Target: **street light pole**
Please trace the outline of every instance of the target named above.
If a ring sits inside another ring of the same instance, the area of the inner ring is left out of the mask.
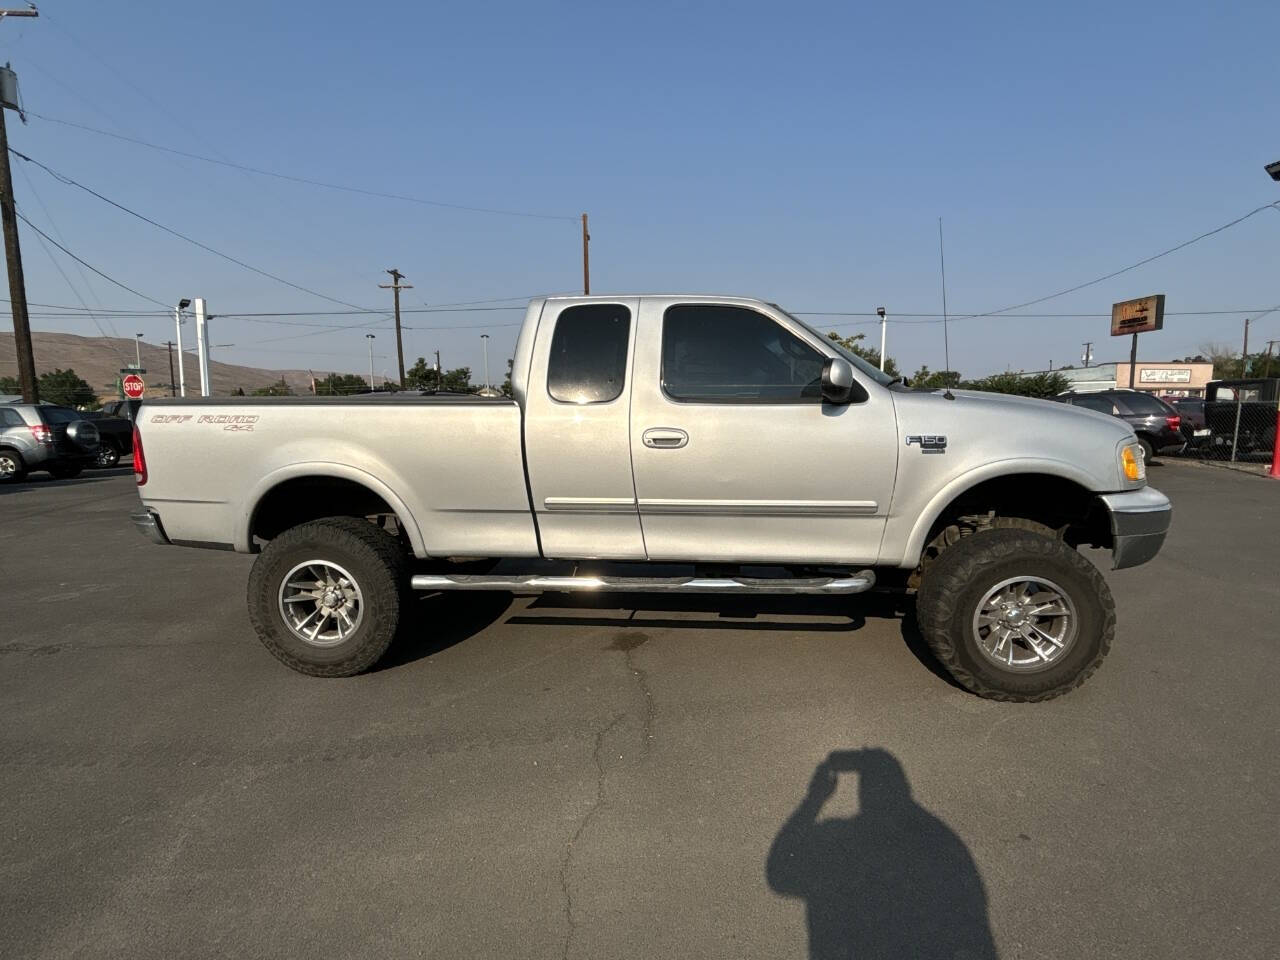
[[[175,308],[175,337],[178,361],[178,391],[180,396],[185,398],[185,369],[182,339],[183,310],[191,304],[190,299],[182,298]]]
[[[140,355],[140,350],[141,338],[145,335],[142,333],[136,333],[135,336],[136,360],[136,365],[139,369],[142,367]]]
[[[486,392],[490,389],[488,358],[488,346],[489,334],[481,334],[481,338],[483,343],[484,367],[484,380]]]
[[[369,353],[369,370],[370,390],[372,391],[376,389],[374,377],[374,361],[373,350],[375,335],[368,332],[365,336],[368,341]]]

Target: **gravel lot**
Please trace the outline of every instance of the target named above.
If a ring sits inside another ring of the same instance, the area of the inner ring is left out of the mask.
[[[1280,934],[1277,752],[1280,613],[1280,482],[1171,462],[1151,472],[1176,505],[1173,534],[1155,563],[1112,575],[1120,633],[1108,662],[1082,690],[1044,705],[1001,705],[971,697],[935,671],[889,599],[614,598],[587,605],[575,598],[433,597],[421,601],[432,627],[401,639],[378,671],[352,680],[309,680],[282,667],[256,643],[243,604],[249,557],[147,544],[126,518],[137,497],[125,470],[0,488],[0,730],[0,953],[10,957],[701,957],[1274,957]]]

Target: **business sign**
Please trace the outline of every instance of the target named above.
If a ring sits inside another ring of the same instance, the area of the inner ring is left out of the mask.
[[[1191,369],[1170,369],[1146,368],[1139,371],[1139,380],[1143,383],[1191,383]]]
[[[1117,336],[1156,331],[1162,329],[1165,303],[1165,296],[1161,294],[1113,304],[1111,335]]]

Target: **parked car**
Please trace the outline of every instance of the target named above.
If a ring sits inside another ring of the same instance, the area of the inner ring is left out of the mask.
[[[1205,417],[1210,430],[1212,443],[1219,448],[1232,447],[1238,451],[1248,453],[1273,450],[1276,438],[1277,410],[1280,406],[1280,378],[1271,377],[1211,381],[1206,387]]]
[[[1187,442],[1181,431],[1182,418],[1178,411],[1165,401],[1155,395],[1137,390],[1114,389],[1084,393],[1064,393],[1055,398],[1061,402],[1108,414],[1123,420],[1132,428],[1140,443],[1145,461],[1150,462],[1157,454],[1182,452]]]
[[[46,471],[58,479],[74,477],[85,467],[95,463],[99,449],[99,437],[97,427],[73,409],[47,404],[28,404],[13,403],[0,406],[0,482],[20,482],[29,472]]]
[[[98,428],[100,436],[100,446],[96,465],[102,467],[113,467],[117,465],[121,457],[132,454],[132,442],[134,417],[142,402],[138,400],[109,401],[98,411],[84,414],[85,418],[93,421]]]
[[[1193,397],[1179,397],[1170,401],[1182,419],[1181,431],[1189,446],[1198,448],[1210,444],[1210,431],[1206,419],[1206,402],[1203,398]]]
[[[773,304],[733,297],[541,297],[530,303],[514,354],[511,399],[447,396],[148,399],[136,425],[134,466],[143,506],[134,523],[152,541],[257,553],[248,589],[250,618],[268,651],[299,673],[346,677],[371,667],[396,633],[406,589],[848,595],[881,586],[915,591],[920,629],[939,661],[969,690],[998,700],[1042,700],[1073,690],[1099,666],[1114,635],[1114,602],[1099,569],[1076,549],[1086,544],[1109,548],[1116,568],[1142,564],[1158,553],[1170,524],[1170,501],[1147,485],[1141,448],[1127,424],[1051,402],[965,390],[911,390]],[[457,572],[448,558],[507,558],[508,574]],[[669,562],[693,567],[687,576],[671,576]]]

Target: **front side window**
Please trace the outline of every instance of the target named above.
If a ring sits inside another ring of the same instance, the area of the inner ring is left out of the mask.
[[[605,403],[616,399],[623,391],[632,313],[626,306],[615,304],[585,304],[564,309],[558,317],[551,345],[547,379],[548,393],[556,401],[578,404]]]
[[[662,382],[665,393],[673,400],[691,402],[752,403],[778,403],[821,402],[821,373],[827,357],[768,317],[748,308],[724,305],[688,304],[669,307],[664,314],[662,352]]]

